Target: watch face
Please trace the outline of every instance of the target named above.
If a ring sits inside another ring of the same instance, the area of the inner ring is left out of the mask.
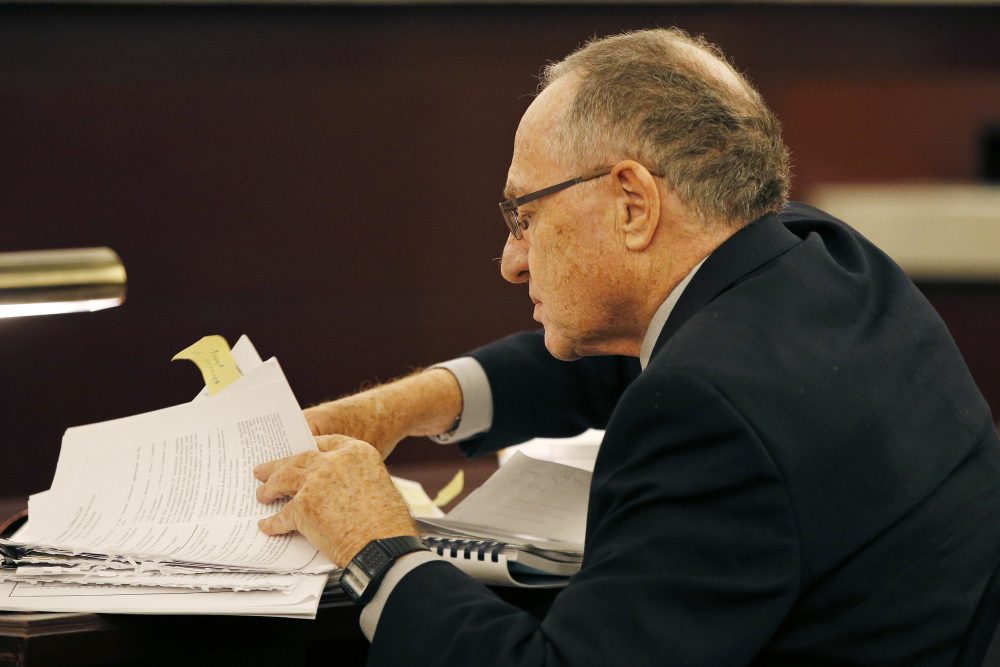
[[[361,550],[347,565],[341,575],[340,583],[342,587],[355,602],[364,604],[370,599],[386,571],[396,557],[416,550],[427,549],[426,544],[416,537],[408,536],[401,536],[382,540],[374,540]]]
[[[363,569],[370,576],[376,573],[383,567],[389,563],[390,559],[389,555],[377,544],[373,543],[368,546],[360,552],[356,558],[357,562]]]

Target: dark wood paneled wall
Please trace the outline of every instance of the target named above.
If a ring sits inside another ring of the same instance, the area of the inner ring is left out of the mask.
[[[0,250],[105,245],[116,248],[129,268],[129,298],[123,308],[92,314],[0,321],[0,495],[20,495],[49,485],[62,433],[68,426],[133,414],[189,399],[200,383],[193,366],[169,363],[171,355],[205,333],[250,334],[264,355],[277,355],[303,404],[349,391],[372,379],[385,379],[533,324],[525,292],[502,283],[495,262],[505,235],[495,204],[505,176],[512,136],[543,62],[560,57],[589,36],[631,28],[676,24],[716,40],[757,83],[783,119],[796,162],[797,196],[819,181],[977,178],[977,135],[1000,119],[1000,12],[997,8],[663,6],[310,7],[0,7]],[[996,411],[1000,406],[1000,291],[988,285],[931,289]],[[402,457],[442,455],[444,448],[414,443]]]

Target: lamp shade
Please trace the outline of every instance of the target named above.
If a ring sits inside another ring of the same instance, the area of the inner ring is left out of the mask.
[[[119,257],[112,249],[105,247],[9,252],[0,253],[0,317],[12,317],[75,312],[90,312],[119,305],[124,301],[127,281],[125,269]]]

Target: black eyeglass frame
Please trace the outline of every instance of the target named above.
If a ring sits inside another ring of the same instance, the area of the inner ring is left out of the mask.
[[[531,193],[514,198],[509,198],[499,203],[501,213],[510,232],[518,241],[523,238],[522,230],[527,229],[527,223],[521,221],[517,210],[520,206],[571,187],[577,184],[592,180],[611,173],[613,167],[605,167],[595,172],[567,180]]]

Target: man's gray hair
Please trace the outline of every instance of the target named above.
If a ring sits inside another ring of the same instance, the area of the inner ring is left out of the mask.
[[[565,75],[580,78],[573,102],[548,143],[551,150],[573,164],[601,161],[600,167],[621,159],[634,159],[664,177],[679,197],[706,225],[742,226],[767,213],[779,210],[787,201],[790,178],[790,157],[781,137],[781,124],[751,84],[729,64],[720,50],[701,38],[694,38],[677,28],[631,32],[591,41],[561,61],[547,66],[541,75],[540,90]]]

